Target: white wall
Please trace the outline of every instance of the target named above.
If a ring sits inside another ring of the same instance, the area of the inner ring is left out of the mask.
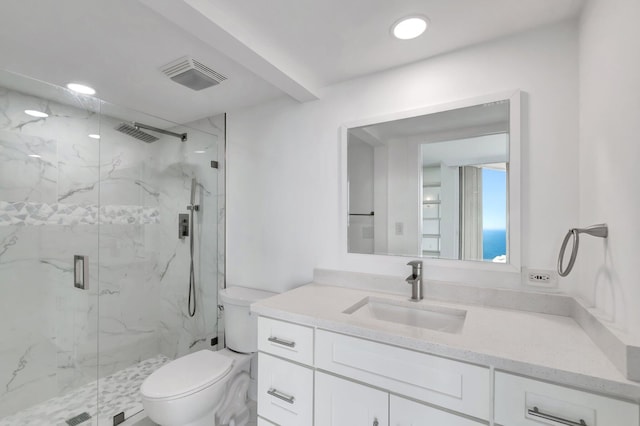
[[[523,263],[535,268],[554,269],[557,251],[566,228],[577,220],[577,98],[577,25],[567,23],[481,45],[393,70],[331,86],[322,91],[320,100],[303,104],[285,99],[228,114],[228,237],[227,283],[280,291],[311,281],[314,266],[406,276],[408,258],[367,256],[345,259],[346,248],[340,246],[339,171],[339,128],[341,124],[365,118],[518,88],[527,93],[525,113],[528,146],[524,151],[523,208],[524,214]],[[473,270],[433,266],[425,259],[427,277],[499,286],[519,286],[518,274],[493,275],[482,282],[482,275]]]
[[[640,165],[640,25],[640,3],[636,0],[591,0],[583,13],[580,28],[580,195],[579,226],[605,222],[609,225],[609,241],[585,237],[580,240],[580,253],[577,260],[579,280],[574,291],[596,306],[604,317],[610,318],[617,326],[640,337],[640,280],[637,272],[640,253]]]

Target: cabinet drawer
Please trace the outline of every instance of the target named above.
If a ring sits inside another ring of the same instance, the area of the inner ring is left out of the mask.
[[[313,400],[313,370],[260,352],[258,357],[258,415],[281,426],[299,426],[312,424]]]
[[[315,399],[315,426],[388,426],[389,407],[388,403],[389,393],[319,372],[316,372]]]
[[[557,426],[572,425],[580,426],[582,420],[586,426],[639,426],[639,405],[598,395],[501,372],[495,372],[495,422],[505,426],[537,426],[541,424]]]
[[[469,426],[483,426],[484,424],[465,418],[428,406],[421,404],[394,395],[390,395],[390,426],[420,426],[424,425]]]
[[[307,365],[313,365],[313,328],[263,317],[258,318],[258,350],[292,360]]]
[[[257,420],[257,426],[274,426],[274,424],[260,417],[258,417]]]
[[[380,387],[395,393],[409,396],[413,398],[482,419],[488,420],[490,415],[490,369],[366,340],[342,335],[322,330],[316,330],[316,367]]]

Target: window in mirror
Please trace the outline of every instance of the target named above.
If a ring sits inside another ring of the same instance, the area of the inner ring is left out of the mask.
[[[509,99],[489,103],[347,129],[348,231],[347,235],[348,251],[352,253],[387,254],[431,257],[504,263],[508,261],[509,111]]]

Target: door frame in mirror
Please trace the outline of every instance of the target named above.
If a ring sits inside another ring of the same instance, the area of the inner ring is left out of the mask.
[[[339,151],[340,156],[339,193],[339,227],[339,252],[346,263],[359,263],[364,258],[376,257],[405,259],[418,256],[399,256],[393,255],[348,253],[348,203],[347,162],[347,151],[348,129],[372,125],[385,122],[398,120],[507,100],[509,101],[509,137],[508,154],[509,162],[507,228],[507,243],[508,263],[496,263],[492,262],[419,257],[427,263],[436,266],[453,266],[465,269],[478,269],[511,272],[520,272],[522,265],[522,222],[521,195],[523,176],[521,158],[523,139],[522,128],[522,93],[519,89],[485,95],[378,116],[366,118],[346,123],[340,126]]]

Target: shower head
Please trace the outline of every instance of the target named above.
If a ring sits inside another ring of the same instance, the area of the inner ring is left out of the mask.
[[[120,123],[120,125],[114,129],[118,131],[128,135],[139,140],[143,141],[147,143],[151,143],[160,139],[141,130],[135,126],[127,123]]]
[[[184,143],[188,140],[188,133],[178,133],[136,122],[130,123],[122,123],[115,129],[121,132],[147,143],[151,143],[160,139],[141,130],[144,129],[178,138]]]

